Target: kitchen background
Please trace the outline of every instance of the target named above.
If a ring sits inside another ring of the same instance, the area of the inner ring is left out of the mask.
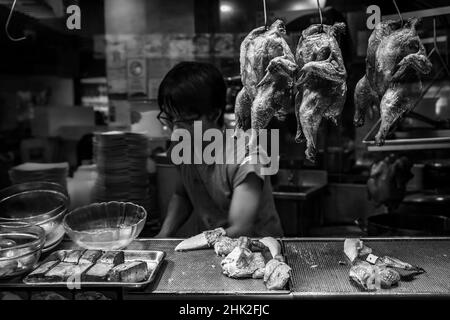
[[[147,146],[145,170],[149,175],[138,186],[146,193],[132,198],[145,206],[149,216],[143,235],[151,236],[157,233],[173,189],[171,182],[175,169],[164,154],[171,134],[157,121],[158,108],[156,100],[158,86],[166,72],[178,62],[186,60],[208,61],[215,64],[223,73],[228,86],[226,124],[232,128],[234,124],[234,99],[240,87],[239,72],[239,44],[250,30],[264,23],[262,1],[214,0],[78,0],[18,0],[7,29],[13,38],[25,36],[26,40],[12,41],[4,31],[0,32],[0,189],[19,182],[35,179],[34,174],[63,182],[69,191],[72,208],[94,201],[129,200],[131,195],[116,190],[118,184],[111,183],[97,167],[103,151],[95,133],[116,130],[146,133],[147,140],[135,140],[133,147]],[[450,172],[450,75],[447,71],[450,29],[450,8],[446,0],[396,1],[403,15],[413,11],[424,19],[418,31],[433,63],[433,71],[424,80],[424,94],[419,104],[397,127],[383,148],[373,145],[373,128],[379,119],[376,113],[361,129],[353,126],[353,91],[357,82],[364,73],[367,42],[371,32],[366,26],[366,8],[371,5],[379,5],[382,16],[398,17],[392,1],[358,1],[322,0],[324,23],[346,22],[348,31],[340,41],[348,74],[348,97],[338,126],[324,121],[319,132],[319,154],[317,163],[313,164],[304,158],[304,145],[293,142],[296,128],[295,114],[291,113],[283,123],[272,121],[270,127],[280,129],[281,169],[272,179],[277,209],[282,221],[286,236],[406,235],[449,235]],[[268,19],[281,18],[286,22],[288,42],[295,48],[301,31],[309,25],[319,21],[316,0],[267,0]],[[414,176],[402,185],[391,185],[399,173],[389,168],[387,183],[380,182],[378,193],[384,196],[369,198],[367,185],[372,164],[392,155],[392,159],[407,158]],[[66,24],[70,15],[65,10],[73,4],[80,8],[81,29],[69,30]],[[6,25],[13,1],[0,0],[0,23]],[[199,227],[193,217],[180,231],[179,237],[196,233]],[[393,198],[397,205],[384,206],[387,200]],[[43,167],[32,163],[47,163]]]

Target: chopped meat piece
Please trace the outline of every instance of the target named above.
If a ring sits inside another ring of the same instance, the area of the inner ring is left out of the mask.
[[[82,280],[86,282],[98,282],[107,281],[110,270],[114,267],[112,264],[98,263],[94,265],[85,272],[82,276]]]
[[[43,263],[37,268],[27,276],[27,281],[34,282],[38,282],[44,279],[44,275],[53,267],[59,262],[57,261],[49,261]]]
[[[270,290],[280,290],[284,288],[288,281],[290,277],[290,273],[291,269],[287,264],[276,259],[271,259],[266,265],[264,275],[264,280],[266,287]]]
[[[218,239],[214,245],[214,247],[215,253],[219,256],[223,256],[221,257],[228,255],[238,244],[238,240],[236,239],[232,239],[228,237],[224,236],[223,236]]]
[[[97,262],[100,263],[111,264],[114,266],[124,263],[124,252],[122,251],[108,251],[101,256]]]
[[[113,268],[110,272],[109,281],[114,282],[140,282],[146,279],[148,272],[148,268],[146,262],[140,261],[128,261]]]
[[[86,250],[72,250],[67,253],[67,255],[61,260],[64,262],[77,264],[79,261],[81,257]]]
[[[252,277],[255,273],[255,277],[261,277],[261,273],[265,266],[265,261],[263,255],[259,252],[253,252],[247,247],[251,244],[247,237],[242,237],[238,239],[239,245],[233,249],[233,250],[221,263],[222,269],[224,274],[230,277],[235,278],[247,278]]]
[[[59,282],[66,281],[69,277],[73,277],[77,275],[81,277],[82,273],[88,269],[92,264],[88,263],[80,264],[77,265],[69,262],[60,262],[46,273],[45,276],[45,281]]]
[[[100,250],[88,250],[84,252],[79,261],[80,263],[82,262],[95,263],[102,255],[104,253]]]

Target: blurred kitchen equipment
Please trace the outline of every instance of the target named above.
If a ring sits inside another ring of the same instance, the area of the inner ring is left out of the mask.
[[[72,178],[68,178],[68,192],[70,196],[70,210],[74,209],[78,207],[87,205],[93,202],[93,195],[95,182],[97,178],[97,170],[96,165],[82,165],[75,171]]]
[[[311,228],[320,226],[322,217],[322,207],[323,195],[328,182],[328,176],[326,171],[317,170],[280,169],[276,175],[270,177],[273,187],[273,195],[277,212],[278,212],[284,232],[285,236],[309,236]]]
[[[39,163],[27,162],[12,168],[9,173],[10,178],[13,184],[17,184],[21,183],[38,181],[36,182],[50,182],[57,183],[67,189],[67,178],[69,169],[69,165],[67,162],[61,163]]]
[[[424,172],[424,188],[434,190],[445,190],[450,191],[450,160],[435,160],[425,163]]]
[[[147,216],[146,210],[142,207],[130,202],[119,202],[114,201],[110,202],[95,203],[73,210],[65,216],[63,223],[65,229],[70,238],[78,245],[84,248],[102,250],[117,250],[125,248],[128,245],[140,234],[145,224]]]
[[[424,164],[414,164],[411,170],[411,171],[413,175],[412,179],[408,182],[406,188],[407,192],[418,191],[423,190],[423,180]]]
[[[400,214],[390,213],[388,214],[382,214],[369,217],[366,223],[360,220],[355,222],[360,226],[362,230],[367,232],[368,236],[380,236],[384,237],[401,236],[408,236],[412,237],[425,236],[450,236],[450,218],[441,216],[424,214],[416,214],[402,213]]]
[[[0,224],[0,278],[10,277],[22,274],[32,269],[38,260],[45,242],[45,232],[41,227],[23,223],[12,222]]]
[[[69,199],[66,190],[58,184],[49,182],[28,182],[30,183],[17,184],[0,191],[0,224],[14,222],[24,222],[30,224],[37,225],[43,228],[46,234],[46,240],[43,251],[45,252],[51,249],[61,241],[64,235],[64,229],[62,225],[62,221],[69,205]]]
[[[399,208],[399,212],[404,213],[412,213],[428,215],[439,215],[443,216],[450,217],[450,193],[440,193],[439,191],[431,190],[424,190],[424,191],[413,193],[406,196],[402,204]]]
[[[391,154],[383,159],[372,164],[370,172],[370,176],[367,182],[367,186],[369,199],[376,203],[377,207],[383,205],[387,206],[389,211],[397,208],[400,204],[405,196],[407,183],[413,176],[411,172],[412,164],[407,157],[399,157],[395,154]]]

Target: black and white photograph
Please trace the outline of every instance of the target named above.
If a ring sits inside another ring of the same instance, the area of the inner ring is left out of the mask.
[[[179,319],[280,318],[283,301],[296,314],[304,301],[316,301],[315,310],[328,300],[378,302],[450,300],[450,1],[441,0],[0,0],[0,305],[10,299],[40,306],[37,300],[92,301],[94,309],[104,303],[144,301]],[[343,304],[328,309],[333,312],[352,307]]]

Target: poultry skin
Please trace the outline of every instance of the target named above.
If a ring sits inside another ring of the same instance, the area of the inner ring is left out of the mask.
[[[303,31],[298,43],[295,57],[301,72],[296,84],[298,92],[295,97],[295,112],[297,120],[297,133],[295,139],[298,144],[306,139],[307,147],[305,153],[308,160],[314,163],[317,151],[316,144],[317,134],[322,118],[330,119],[336,124],[337,118],[341,113],[345,102],[347,89],[346,82],[347,75],[341,51],[338,44],[338,37],[345,32],[345,23],[337,23],[332,26],[326,25],[312,25]]]
[[[273,116],[281,117],[292,103],[292,91],[294,79],[294,74],[297,69],[294,56],[282,35],[286,34],[284,22],[277,19],[269,28],[259,27],[250,32],[240,45],[240,70],[243,87],[237,95],[235,105],[236,127],[235,136],[239,130],[258,129],[266,128]]]
[[[432,65],[428,58],[424,47],[419,38],[416,27],[420,20],[416,18],[410,18],[402,25],[401,21],[385,21],[378,24],[369,38],[366,62],[366,73],[359,81],[354,92],[355,108],[354,123],[358,128],[364,124],[366,111],[370,108],[380,110],[381,118],[381,124],[375,139],[377,145],[383,145],[387,135],[396,121],[413,108],[420,97],[422,88],[421,75],[431,72]]]

